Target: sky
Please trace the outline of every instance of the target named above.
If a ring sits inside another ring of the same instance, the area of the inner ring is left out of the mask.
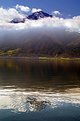
[[[3,31],[3,29],[7,29],[11,30],[15,29],[16,30],[27,29],[42,28],[40,27],[49,28],[53,28],[57,27],[60,28],[64,28],[70,31],[75,31],[79,33],[80,33],[80,0],[0,0],[0,30]],[[41,10],[47,13],[52,14],[53,17],[41,18],[36,21],[35,20],[31,20],[27,19],[27,17],[28,15]],[[11,23],[12,20],[16,18],[18,18],[22,20],[25,18],[25,22],[24,23],[14,24],[16,23]]]
[[[80,0],[0,0],[0,6],[3,6],[5,8],[9,8],[17,5],[17,4],[25,6],[28,6],[30,9],[35,8],[39,8],[46,12],[51,13],[53,11],[60,11],[63,15],[64,13],[65,18],[66,17],[70,15],[71,16],[75,16],[80,15]]]

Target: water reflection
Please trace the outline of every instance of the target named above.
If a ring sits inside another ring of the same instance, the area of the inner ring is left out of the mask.
[[[80,90],[79,88],[78,92],[74,93],[76,90],[75,88],[73,93],[72,91],[74,90],[71,90],[71,91],[64,93],[59,93],[45,92],[47,93],[39,92],[22,92],[22,90],[18,92],[11,90],[13,91],[9,90],[3,90],[5,91],[1,90],[0,93],[0,109],[9,109],[16,112],[21,112],[38,111],[42,110],[46,108],[56,108],[63,105],[68,103],[68,104],[70,103],[75,106],[80,106]]]
[[[33,60],[19,59],[0,59],[0,109],[10,109],[11,111],[18,112],[33,112],[49,109],[60,107],[64,105],[69,104],[76,106],[80,106],[80,64],[79,62],[65,61],[58,62],[60,61],[41,61],[37,60],[31,61]]]

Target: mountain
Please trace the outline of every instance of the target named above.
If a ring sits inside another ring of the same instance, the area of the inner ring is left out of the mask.
[[[14,19],[9,22],[11,23],[24,23],[26,19],[35,20],[37,20],[41,18],[52,17],[52,15],[50,15],[42,11],[38,11],[40,12],[35,12],[27,17],[28,18],[24,17],[26,18],[14,18]]]
[[[30,14],[27,18],[31,20],[37,20],[41,18],[50,17],[52,17],[52,15],[50,15],[42,11],[38,11],[40,12],[34,12],[31,16]]]
[[[9,22],[11,23],[24,23],[25,22],[25,18],[14,18],[14,19]]]
[[[80,57],[80,33],[74,32],[64,31],[66,30],[60,29],[49,29],[49,28],[45,30],[44,29],[38,30],[40,29],[29,30],[19,31],[19,34],[18,31],[16,35],[16,31],[15,31],[11,33],[10,32],[5,35],[3,41],[1,37],[0,39],[0,55],[3,56],[7,55],[10,56],[22,56],[20,57],[25,56],[23,57],[28,56],[41,56],[39,57],[43,56],[58,57]]]

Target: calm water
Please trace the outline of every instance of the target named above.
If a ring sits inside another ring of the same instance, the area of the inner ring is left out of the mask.
[[[80,62],[68,61],[63,62],[62,60],[61,62],[55,61],[44,61],[36,60],[16,59],[0,59],[0,121],[80,121]]]

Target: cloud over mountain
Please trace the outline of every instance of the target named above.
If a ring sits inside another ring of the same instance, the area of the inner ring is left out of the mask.
[[[75,16],[73,17],[68,19],[68,18],[58,17],[55,15],[60,15],[62,14],[58,11],[55,11],[52,13],[56,14],[52,17],[46,17],[48,18],[43,17],[45,18],[40,18],[36,21],[34,20],[30,20],[25,17],[29,15],[25,14],[24,14],[20,11],[29,12],[30,12],[31,9],[29,7],[20,5],[17,4],[16,6],[12,8],[7,8],[9,9],[1,7],[0,8],[0,29],[10,29],[8,30],[12,29],[16,29],[17,30],[22,29],[37,28],[46,27],[53,28],[57,27],[61,28],[60,27],[64,28],[69,31],[75,31],[79,33],[80,33],[80,16]],[[18,18],[19,21],[21,19],[22,21],[24,17],[25,19],[24,23],[20,23],[16,24],[12,23],[8,23],[12,20],[16,18]],[[34,13],[35,12],[41,11],[41,9],[32,8],[32,12]],[[37,16],[37,13],[36,14]]]
[[[29,12],[30,10],[30,8],[29,7],[17,4],[16,7],[17,10],[20,10],[24,12]]]
[[[7,23],[12,19],[18,17],[19,18],[23,18],[25,16],[23,14],[18,12],[15,8],[11,8],[7,9],[2,7],[0,7],[0,24],[3,23]]]
[[[42,9],[32,8],[32,12],[31,10],[32,13],[42,11]]]
[[[62,15],[60,11],[54,11],[52,12],[53,16],[61,16]]]

